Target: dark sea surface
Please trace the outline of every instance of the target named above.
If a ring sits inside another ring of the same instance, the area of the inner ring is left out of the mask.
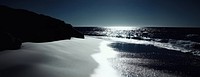
[[[187,52],[191,53],[195,55],[200,55],[200,28],[183,28],[175,27],[177,28],[169,27],[157,27],[139,28],[136,27],[134,28],[129,27],[125,28],[121,27],[113,28],[111,27],[107,28],[89,27],[76,27],[76,29],[77,29],[86,35],[93,36],[98,36],[111,37],[127,39],[131,39],[147,41],[157,43],[161,43],[165,49],[166,48],[168,44],[169,47],[168,48],[171,49],[178,50],[183,52]],[[164,47],[165,45],[166,47]]]
[[[89,27],[76,27],[76,29],[80,31],[86,35],[101,39],[112,41],[115,41],[107,45],[116,51],[118,52],[117,57],[112,58],[108,59],[112,64],[114,68],[118,71],[120,75],[119,77],[200,77],[200,28],[188,28],[156,27],[143,28],[133,27],[109,27],[105,28]]]

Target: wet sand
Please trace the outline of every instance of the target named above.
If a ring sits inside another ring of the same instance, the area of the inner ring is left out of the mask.
[[[113,50],[118,52],[117,56],[115,58],[111,58],[110,60],[113,64],[113,67],[118,70],[118,71],[122,76],[131,77],[200,77],[200,58],[199,56],[195,56],[191,54],[178,51],[170,50],[162,48],[159,48],[152,45],[146,45],[129,43],[119,42],[114,42],[107,45],[112,48],[113,48]]]

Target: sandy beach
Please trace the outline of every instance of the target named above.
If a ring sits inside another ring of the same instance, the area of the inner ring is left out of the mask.
[[[98,63],[90,56],[93,54],[99,52],[99,45],[102,40],[87,37],[86,39],[78,39],[74,38],[70,40],[65,40],[53,42],[45,43],[25,43],[23,44],[21,49],[17,50],[12,50],[2,51],[0,54],[0,77],[90,77],[90,75],[94,73],[94,69],[98,67]]]

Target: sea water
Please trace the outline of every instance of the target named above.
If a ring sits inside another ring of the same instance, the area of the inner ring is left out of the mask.
[[[189,28],[155,27],[144,28],[134,27],[109,27],[105,28],[89,27],[79,27],[75,29],[77,29],[86,35],[88,35],[96,38],[103,39],[106,41],[110,41],[111,42],[101,45],[100,44],[101,55],[100,53],[96,59],[101,58],[104,56],[103,60],[107,60],[110,64],[114,70],[115,74],[107,72],[107,73],[112,74],[109,76],[114,77],[169,77],[198,77],[200,72],[200,36],[200,28]],[[101,64],[106,61],[95,60]],[[99,68],[102,69],[105,73],[106,69],[107,68]],[[110,50],[105,50],[108,49]],[[115,52],[117,53],[112,53]]]
[[[183,52],[187,52],[191,53],[195,55],[200,55],[200,28],[192,28],[168,27],[150,27],[146,28],[134,27],[109,27],[105,28],[93,27],[78,27],[77,29],[82,32],[86,35],[95,36],[102,36],[98,38],[102,38],[107,39],[124,42],[135,43],[148,44],[156,46],[163,48],[175,50]],[[105,37],[102,37],[103,36]]]

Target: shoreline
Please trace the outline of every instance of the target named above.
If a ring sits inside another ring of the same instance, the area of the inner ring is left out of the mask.
[[[172,50],[157,47],[152,45],[134,44],[135,43],[119,42],[96,38],[94,37],[86,36],[85,39],[81,39],[73,38],[70,40],[64,40],[52,42],[44,43],[23,43],[22,49],[16,50],[10,50],[4,51],[0,53],[0,76],[3,77],[103,77],[101,76],[110,77],[136,76],[144,77],[148,76],[149,77],[153,77],[157,76],[162,77],[177,77],[181,76],[185,77],[190,76],[196,76],[199,71],[200,58],[192,55],[187,55],[187,53],[179,52]]]
[[[143,77],[182,77],[199,76],[198,73],[200,73],[199,68],[200,61],[200,57],[196,55],[186,53],[178,51],[171,49],[163,48],[153,45],[147,45],[142,43],[124,42],[122,40],[118,41],[114,40],[104,39],[100,46],[100,53],[98,53],[94,55],[93,56],[100,65],[97,70],[94,71],[99,72],[99,76],[97,72],[97,77],[101,77],[102,72],[105,72],[104,76],[110,75],[110,77],[119,77],[128,76],[132,77],[136,76]],[[109,65],[113,67],[114,68],[104,70],[106,69],[102,67],[108,67],[105,65]],[[106,57],[109,63],[105,63],[105,59]],[[114,72],[110,72],[109,74],[107,70],[115,71]],[[115,75],[112,74],[116,73],[115,74]],[[104,57],[103,59],[101,58]]]
[[[105,40],[101,42],[99,48],[100,50],[101,51],[92,55],[93,59],[100,65],[94,70],[94,74],[91,75],[91,77],[121,77],[117,70],[113,68],[112,64],[113,65],[108,59],[115,58],[117,56],[117,52],[113,51],[113,49],[111,47],[107,46],[113,42],[109,41],[105,41]]]

